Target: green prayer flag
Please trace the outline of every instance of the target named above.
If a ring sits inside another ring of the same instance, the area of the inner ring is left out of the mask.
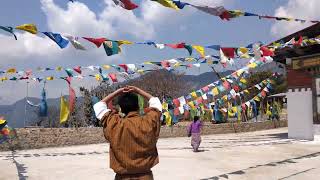
[[[114,41],[105,41],[103,44],[105,51],[107,55],[107,56],[111,56],[115,54],[119,54],[117,53],[121,52],[121,50],[119,46],[118,42]]]

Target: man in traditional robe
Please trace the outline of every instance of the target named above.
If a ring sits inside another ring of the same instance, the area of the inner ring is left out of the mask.
[[[102,124],[105,138],[110,142],[110,166],[114,171],[116,173],[115,180],[129,180],[133,179],[138,180],[153,180],[153,175],[151,169],[153,167],[159,162],[158,154],[156,144],[159,136],[160,128],[160,120],[162,108],[162,105],[159,99],[136,87],[130,86],[127,87],[118,89],[118,90],[110,94],[101,101],[94,105],[95,114]],[[138,98],[137,93],[149,101],[149,107],[143,116],[139,115],[139,111]],[[108,108],[107,105],[118,95],[118,102],[121,112]]]

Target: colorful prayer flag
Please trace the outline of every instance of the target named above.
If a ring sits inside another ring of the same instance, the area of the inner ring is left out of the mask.
[[[74,37],[70,35],[65,35],[65,36],[71,43],[75,49],[82,50],[86,50],[84,46],[77,40],[79,38],[75,37]]]
[[[21,30],[26,31],[33,34],[37,34],[38,30],[37,32],[37,28],[36,25],[32,24],[22,24],[24,25],[16,26],[15,29],[17,29]]]
[[[115,54],[119,54],[117,53],[121,52],[121,50],[117,42],[115,41],[107,41],[103,42],[103,44],[105,51],[107,55],[107,56],[111,56]]]
[[[132,10],[138,8],[138,5],[137,5],[132,2],[130,1],[132,0],[113,0],[113,1],[116,5],[120,6],[125,9],[130,10]]]
[[[17,40],[17,36],[15,35],[13,31],[13,27],[5,26],[0,26],[0,30],[1,29],[12,34],[14,36],[15,40]]]
[[[66,47],[67,47],[67,46],[69,42],[68,40],[63,38],[60,34],[56,33],[48,32],[43,32],[43,34],[44,34],[50,38],[52,40],[62,49]]]
[[[60,124],[65,123],[68,119],[70,111],[69,110],[69,106],[67,102],[64,98],[65,97],[61,96],[60,101]]]
[[[171,8],[178,10],[179,10],[179,9],[175,3],[172,2],[174,1],[168,0],[152,0],[150,1],[155,1],[162,5],[166,7]]]
[[[85,39],[89,41],[90,42],[91,42],[97,46],[98,49],[103,43],[104,42],[108,39],[104,38],[93,38],[83,37],[83,39]]]

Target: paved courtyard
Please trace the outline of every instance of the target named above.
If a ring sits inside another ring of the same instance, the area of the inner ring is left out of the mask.
[[[156,180],[172,180],[223,179],[257,179],[261,180],[266,179],[301,179],[306,180],[315,179],[320,179],[320,137],[317,136],[315,141],[311,142],[305,141],[298,141],[287,139],[287,128],[249,133],[204,136],[201,146],[201,152],[195,154],[191,151],[189,138],[182,138],[160,139],[158,143],[160,162],[153,170],[154,174]],[[115,173],[109,168],[108,144],[98,144],[94,145],[77,146],[58,148],[52,148],[11,152],[0,152],[0,156],[1,180],[27,179],[36,180],[56,179],[63,180],[86,180],[90,179],[95,180],[100,180],[113,179]]]

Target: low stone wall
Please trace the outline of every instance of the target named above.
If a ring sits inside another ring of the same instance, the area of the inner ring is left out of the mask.
[[[20,128],[16,129],[17,133],[17,138],[6,143],[0,144],[0,151],[18,150],[25,149],[32,149],[63,146],[78,145],[91,144],[106,143],[102,132],[102,128],[35,128]],[[283,120],[277,122],[268,121],[253,123],[240,123],[211,124],[207,123],[203,125],[202,134],[205,135],[213,134],[236,133],[254,131],[277,128],[280,127],[287,127],[287,121]],[[187,136],[187,125],[180,126],[166,127],[162,127],[160,133],[160,138],[176,137],[180,137]]]

